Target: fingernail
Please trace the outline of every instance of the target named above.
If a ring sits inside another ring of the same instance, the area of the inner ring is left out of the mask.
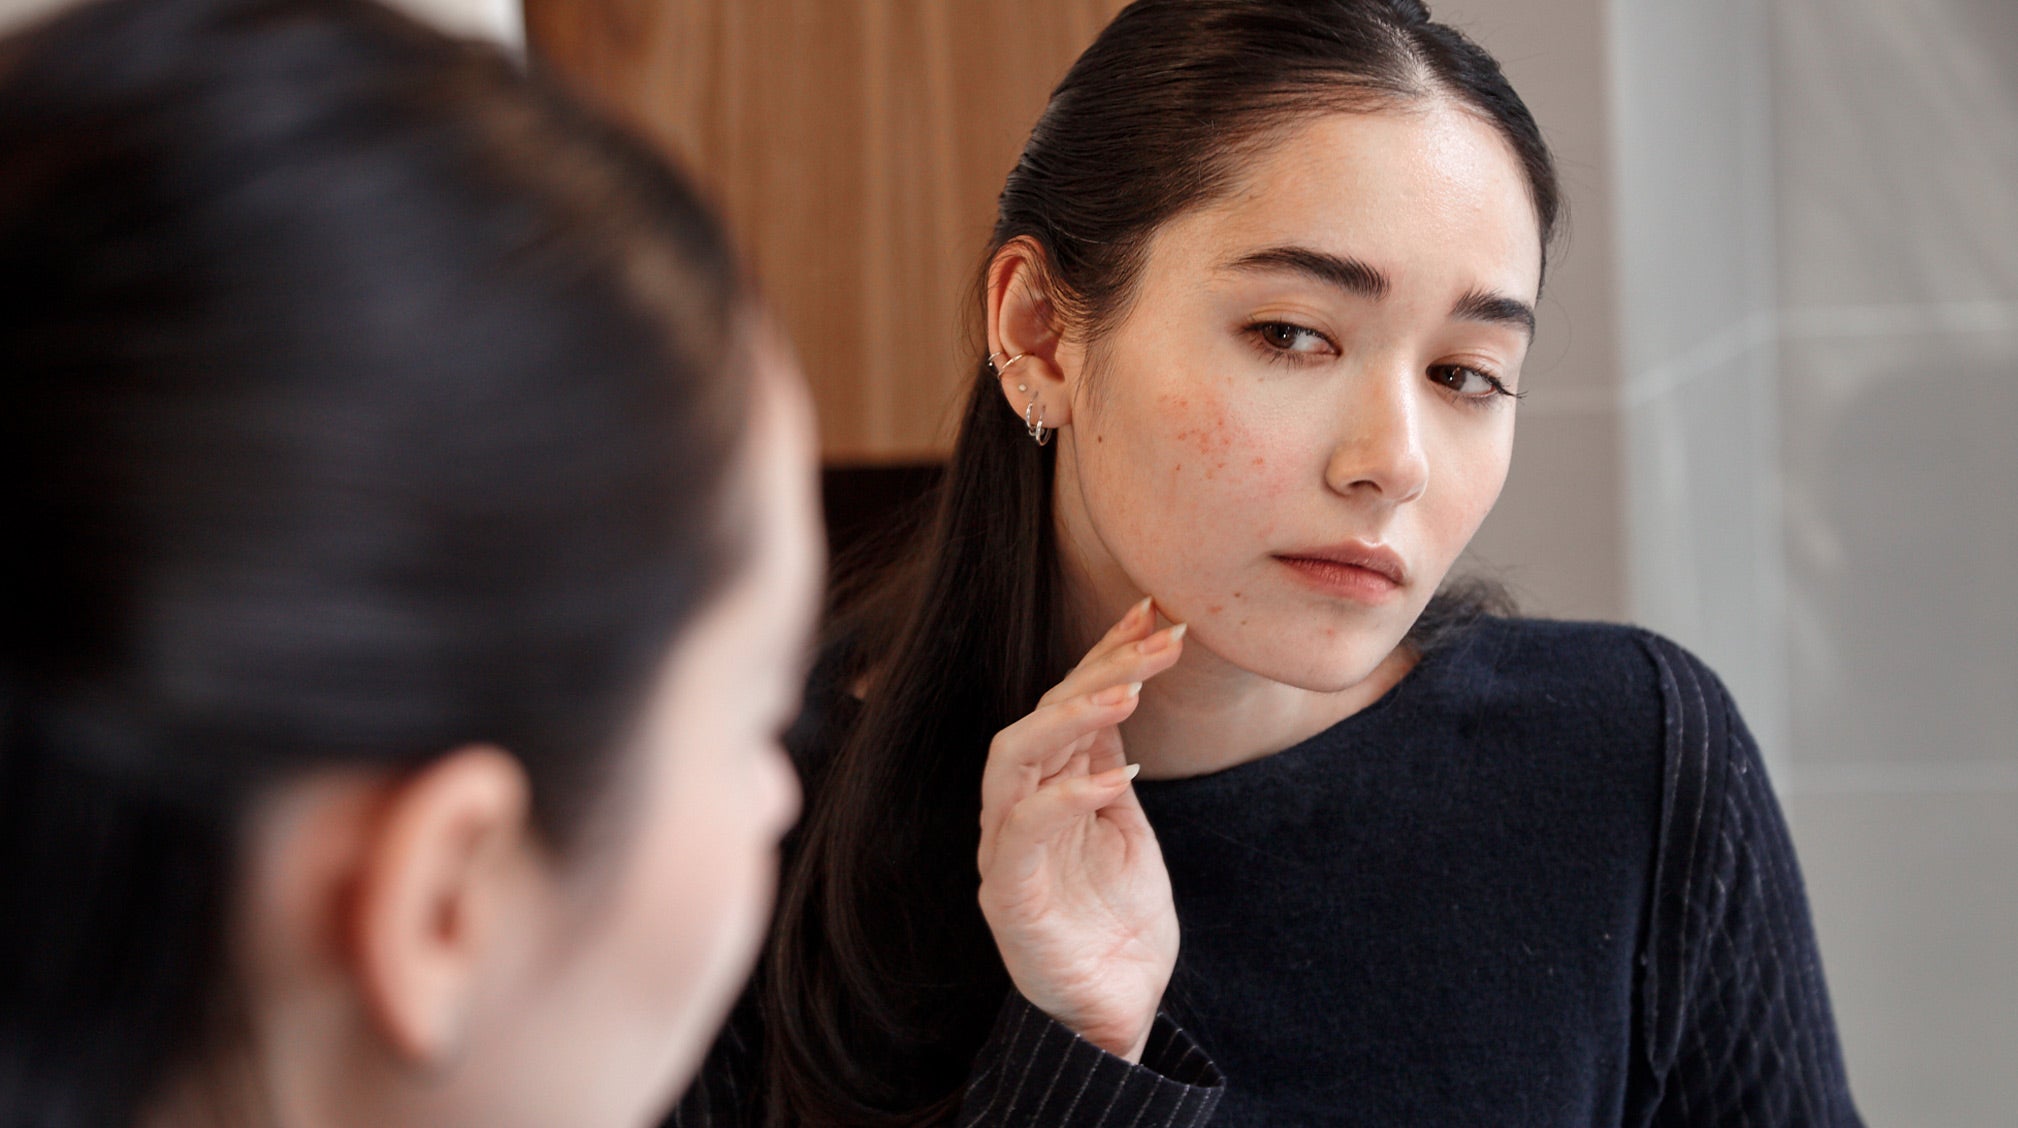
[[[1139,774],[1141,767],[1140,763],[1129,763],[1125,769],[1125,778],[1131,781],[1136,778]]]
[[[1104,706],[1118,705],[1138,696],[1142,687],[1141,681],[1122,685],[1114,686],[1100,692],[1093,699],[1096,704]]]
[[[1173,646],[1183,638],[1188,629],[1188,624],[1179,624],[1155,635],[1138,644],[1141,654],[1154,654],[1159,653]]]
[[[1153,597],[1145,597],[1133,606],[1125,618],[1132,624],[1140,621],[1148,612],[1153,602]]]

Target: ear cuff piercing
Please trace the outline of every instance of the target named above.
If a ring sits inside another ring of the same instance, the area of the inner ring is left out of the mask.
[[[1033,396],[1026,404],[1024,418],[1028,434],[1040,447],[1047,443],[1056,429],[1045,426],[1042,404]],[[998,365],[996,358],[999,354],[990,352],[986,362],[991,373],[999,377],[1017,362],[1026,357],[1027,353],[1008,356]],[[1029,386],[1020,382],[1016,387],[1019,394],[1029,394]]]

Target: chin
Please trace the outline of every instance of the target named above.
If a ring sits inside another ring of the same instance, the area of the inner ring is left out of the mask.
[[[1292,624],[1252,624],[1232,632],[1240,637],[1224,639],[1225,647],[1214,644],[1219,641],[1204,636],[1199,640],[1230,663],[1259,676],[1309,692],[1339,694],[1367,680],[1387,660],[1406,635],[1407,626],[1382,628],[1369,625],[1352,628],[1343,626],[1329,627],[1306,620]]]

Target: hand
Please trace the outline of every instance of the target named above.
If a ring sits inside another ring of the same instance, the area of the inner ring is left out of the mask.
[[[1180,936],[1168,876],[1154,835],[1131,788],[1135,770],[1125,759],[1118,725],[1136,709],[1142,682],[1175,664],[1182,651],[1183,625],[1156,632],[1151,600],[1133,608],[1028,715],[995,735],[984,772],[979,856],[980,904],[1015,986],[1029,1001],[1097,1046],[1139,1062],[1175,963]]]

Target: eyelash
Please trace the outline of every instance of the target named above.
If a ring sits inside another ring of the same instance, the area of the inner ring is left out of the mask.
[[[1433,366],[1429,371],[1440,388],[1470,406],[1482,407],[1502,398],[1516,400],[1525,398],[1525,393],[1511,390],[1496,376],[1476,366],[1447,364]],[[1265,358],[1274,363],[1300,364],[1312,362],[1311,356],[1278,346],[1268,341],[1268,330],[1286,330],[1295,335],[1312,337],[1323,341],[1336,352],[1337,346],[1324,334],[1308,327],[1278,320],[1265,320],[1252,323],[1246,327],[1247,334]],[[1475,374],[1490,383],[1492,391],[1482,394],[1465,394],[1434,378],[1440,372],[1467,372]]]

